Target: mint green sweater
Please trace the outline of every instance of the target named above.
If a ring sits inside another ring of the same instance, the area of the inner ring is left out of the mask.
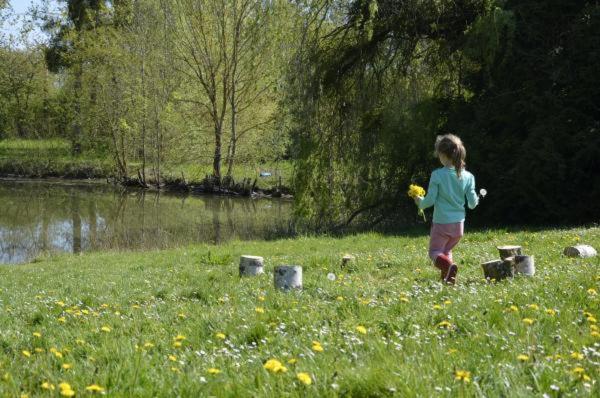
[[[454,168],[445,167],[433,170],[429,183],[428,191],[425,197],[419,202],[419,209],[425,209],[434,205],[433,223],[446,224],[455,223],[464,221],[465,217],[465,198],[470,209],[476,208],[478,201],[478,197],[475,191],[475,179],[473,175],[467,171],[463,170],[459,179]]]

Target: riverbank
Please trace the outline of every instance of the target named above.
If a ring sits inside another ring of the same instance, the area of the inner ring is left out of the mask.
[[[125,181],[117,181],[113,179],[114,171],[113,165],[108,156],[100,156],[94,153],[85,153],[79,156],[72,156],[68,142],[60,139],[38,140],[24,140],[10,139],[0,141],[0,177],[9,178],[53,178],[76,179],[101,179],[130,186],[141,187],[138,175],[140,164],[132,162],[129,167],[129,178]],[[195,193],[212,193],[230,195],[250,195],[252,191],[258,194],[278,197],[291,195],[290,182],[292,168],[290,162],[275,162],[259,165],[238,165],[234,168],[233,180],[226,180],[218,187],[208,176],[212,171],[212,164],[200,165],[191,164],[163,165],[161,187],[148,183],[148,188],[176,191],[189,191]]]
[[[387,237],[367,233],[343,238],[303,238],[265,242],[233,242],[218,246],[198,245],[183,249],[137,253],[116,252],[46,257],[24,266],[0,266],[0,322],[3,350],[0,356],[0,396],[43,396],[59,390],[59,383],[66,383],[78,396],[100,388],[112,396],[352,396],[356,397],[379,396],[598,396],[598,358],[600,303],[600,258],[570,259],[562,256],[564,246],[584,242],[600,248],[600,228],[521,232],[501,230],[468,232],[455,253],[460,269],[458,287],[442,287],[426,257],[427,235]],[[480,263],[497,257],[496,244],[521,244],[525,252],[536,256],[537,276],[493,283],[483,281]],[[304,291],[285,294],[272,289],[272,269],[278,264],[298,264],[304,267]],[[237,264],[241,254],[264,255],[266,274],[257,278],[239,280]],[[341,271],[340,260],[346,252],[356,256],[357,262]]]

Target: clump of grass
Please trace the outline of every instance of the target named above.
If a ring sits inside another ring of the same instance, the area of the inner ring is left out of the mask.
[[[110,395],[117,396],[351,396],[598,396],[600,336],[600,259],[572,259],[561,256],[563,247],[581,241],[600,248],[600,228],[528,232],[484,231],[468,234],[454,253],[461,264],[457,287],[442,286],[437,280],[438,274],[426,258],[427,237],[381,236],[372,233],[343,238],[307,238],[266,242],[233,242],[220,246],[199,246],[149,253],[103,253],[45,258],[33,265],[0,267],[0,396],[46,396],[59,394],[59,383],[66,381],[77,395],[86,395],[86,387],[97,385]],[[536,255],[537,276],[490,283],[482,279],[481,261],[497,257],[496,244],[522,244],[526,253]],[[283,294],[272,287],[272,267],[279,264],[305,264],[305,290]],[[243,254],[263,255],[267,274],[254,278],[238,279],[236,259]],[[356,269],[351,274],[336,267],[336,261],[348,252],[356,257]],[[287,369],[274,372],[262,367],[270,358],[278,361]],[[296,376],[300,373],[310,375],[310,385]],[[331,271],[337,275],[335,281],[326,277]]]

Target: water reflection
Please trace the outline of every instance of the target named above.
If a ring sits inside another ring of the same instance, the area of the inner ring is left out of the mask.
[[[200,197],[168,195],[155,192],[125,191],[105,184],[80,182],[0,180],[0,200],[3,204],[0,214],[0,263],[17,263],[26,262],[45,251],[64,251],[76,253],[83,251],[109,249],[141,249],[162,248],[199,242],[220,243],[234,238],[245,239],[269,239],[289,234],[291,202],[276,200],[221,197]]]

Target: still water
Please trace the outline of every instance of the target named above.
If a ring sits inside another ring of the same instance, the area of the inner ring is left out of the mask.
[[[31,261],[44,252],[66,252],[77,253],[83,251],[110,249],[138,250],[179,246],[199,242],[218,243],[233,239],[249,240],[270,239],[289,235],[292,203],[286,200],[237,198],[216,196],[196,196],[125,190],[100,182],[72,181],[0,180],[0,263],[21,263]]]

